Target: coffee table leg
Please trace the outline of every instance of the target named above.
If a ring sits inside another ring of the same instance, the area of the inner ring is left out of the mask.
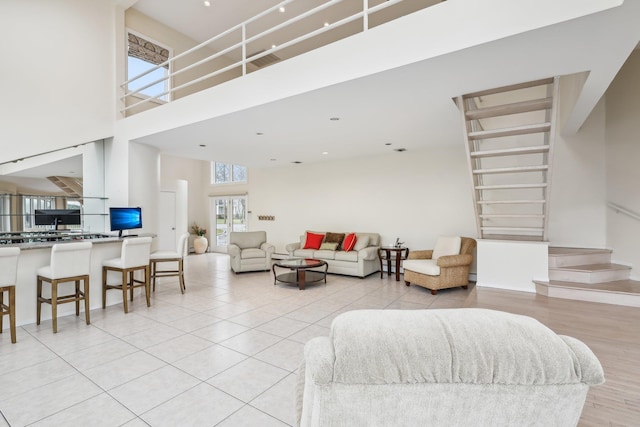
[[[301,290],[305,290],[305,286],[306,284],[305,282],[306,274],[304,269],[299,269],[298,272],[298,281],[299,289]]]
[[[401,257],[400,253],[397,253],[396,256],[396,270],[395,274],[396,278],[396,282],[400,280],[400,273]]]

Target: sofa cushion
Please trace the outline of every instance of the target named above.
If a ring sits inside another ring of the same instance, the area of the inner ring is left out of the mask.
[[[437,264],[437,261],[432,259],[408,259],[403,261],[402,265],[404,270],[407,270],[422,274],[433,276],[436,276],[440,275],[440,268]]]
[[[325,242],[323,243],[322,243],[319,249],[322,250],[326,250],[333,251],[337,250],[338,244],[337,242]]]
[[[336,252],[333,250],[315,250],[313,254],[313,258],[320,259],[325,259],[333,260]]]
[[[347,252],[353,250],[354,247],[357,239],[355,233],[350,233],[345,236],[342,247],[342,250]]]
[[[306,240],[303,249],[319,249],[321,245],[324,238],[324,234],[319,234],[308,232],[306,234]]]
[[[446,237],[442,236],[438,238],[432,254],[432,259],[435,260],[442,256],[452,255],[456,255],[460,253],[461,241],[461,237],[458,236],[454,237]]]
[[[264,250],[255,248],[248,248],[242,250],[240,255],[241,259],[258,258],[265,258],[266,254]]]
[[[327,232],[325,236],[325,242],[328,243],[337,243],[337,247],[340,247],[345,236],[345,233],[337,233]]]
[[[353,250],[358,251],[363,249],[369,246],[369,236],[358,236],[355,244],[353,248]]]
[[[315,250],[311,249],[296,249],[293,254],[295,257],[306,258],[313,258],[314,256]]]
[[[343,251],[339,251],[335,252],[334,259],[337,260],[344,261],[357,262],[358,260],[358,252],[352,250],[352,251],[347,252]]]

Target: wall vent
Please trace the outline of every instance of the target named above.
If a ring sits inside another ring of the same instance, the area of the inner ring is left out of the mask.
[[[273,54],[268,54],[249,62],[251,64],[259,68],[263,68],[264,67],[272,64],[281,60],[282,59]],[[266,50],[261,50],[249,56],[249,59],[254,56],[262,54]]]

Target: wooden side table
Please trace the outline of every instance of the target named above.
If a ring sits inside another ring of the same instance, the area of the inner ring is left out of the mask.
[[[395,257],[395,271],[396,281],[400,281],[400,271],[401,261],[407,258],[409,253],[409,247],[384,246],[378,247],[378,257],[380,262],[380,266],[381,278],[383,278],[383,261],[387,261],[387,272],[389,276],[391,273],[391,260]]]

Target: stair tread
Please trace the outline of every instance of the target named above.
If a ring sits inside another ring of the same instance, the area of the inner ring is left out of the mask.
[[[470,93],[463,96],[464,99],[472,98],[482,96],[487,96],[493,94],[515,91],[521,89],[551,84],[555,81],[553,77],[532,81],[494,88],[476,92]]]
[[[602,253],[610,253],[613,251],[609,249],[593,248],[582,248],[560,247],[548,247],[549,256],[577,255],[595,254]]]
[[[611,263],[602,263],[600,264],[594,264],[580,265],[560,267],[550,267],[549,270],[573,271],[584,272],[599,272],[604,271],[627,270],[631,270],[631,267],[623,265]]]
[[[479,185],[474,188],[477,190],[501,189],[514,189],[537,188],[544,188],[548,186],[545,182],[540,184],[512,184],[490,185]]]
[[[470,156],[474,158],[507,156],[542,153],[547,152],[551,149],[549,145],[540,145],[538,146],[533,146],[513,148],[490,150],[481,150],[475,151],[470,153]]]
[[[550,280],[549,282],[537,281],[533,282],[551,287],[561,287],[574,289],[587,290],[606,292],[640,294],[640,281],[628,280],[623,280],[600,283],[591,283],[593,284],[574,282]]]
[[[541,199],[533,199],[529,200],[481,200],[476,203],[483,205],[486,204],[542,204],[546,203],[546,201]]]
[[[468,133],[471,140],[477,140],[488,139],[512,136],[546,132],[550,130],[551,126],[551,122],[544,122],[535,124],[502,128],[492,129],[472,132]]]
[[[540,111],[550,109],[552,105],[552,98],[548,97],[549,98],[544,98],[524,101],[482,108],[475,110],[470,110],[466,111],[465,116],[467,120],[477,120],[482,119],[522,113],[536,111]]]
[[[472,172],[475,174],[489,174],[508,173],[531,172],[546,171],[549,167],[546,165],[538,165],[534,166],[526,166],[506,167],[502,168],[480,169],[474,169]]]

